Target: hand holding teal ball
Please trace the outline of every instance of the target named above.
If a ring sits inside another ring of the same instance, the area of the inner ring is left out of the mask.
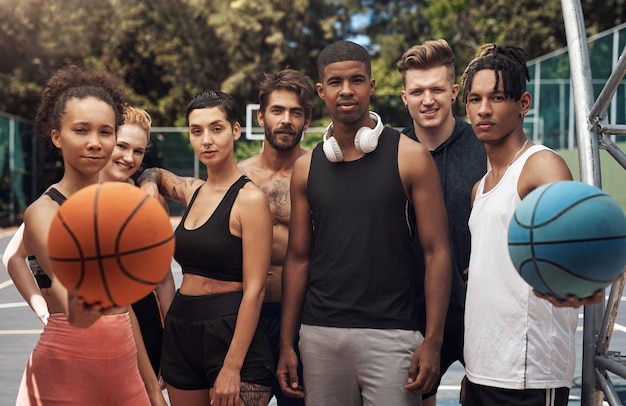
[[[540,297],[553,297],[552,303],[575,306],[599,301],[603,295],[602,290],[613,282],[622,272],[626,264],[626,217],[618,204],[606,193],[597,187],[577,181],[560,181],[541,186],[526,196],[515,211],[509,226],[508,243],[511,259],[522,278],[538,292]]]

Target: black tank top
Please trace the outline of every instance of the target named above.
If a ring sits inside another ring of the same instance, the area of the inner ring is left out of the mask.
[[[35,256],[28,256],[28,261],[29,267],[40,289],[50,288],[52,283],[50,278],[45,272],[39,263]],[[51,188],[44,193],[60,205],[68,199],[55,188]]]
[[[307,184],[307,196],[312,214],[313,232],[308,288],[301,321],[306,324],[331,327],[396,329],[415,330],[417,322],[414,281],[410,265],[412,234],[409,216],[412,207],[405,193],[398,168],[398,149],[400,133],[387,127],[381,135],[376,149],[355,161],[329,162],[319,145],[313,150]]]
[[[251,180],[243,175],[230,187],[210,218],[202,225],[196,229],[190,230],[184,227],[185,220],[202,186],[196,190],[175,232],[176,244],[174,258],[181,265],[183,273],[188,273],[225,281],[234,281],[239,282],[243,281],[242,256],[242,242],[240,238],[231,234],[229,225],[230,215],[232,208],[240,189]]]

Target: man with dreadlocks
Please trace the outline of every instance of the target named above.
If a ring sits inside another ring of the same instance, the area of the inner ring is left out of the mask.
[[[587,303],[573,299],[559,301],[554,298],[539,298],[517,273],[509,257],[507,246],[507,231],[510,218],[522,199],[536,188],[546,183],[573,179],[564,159],[546,147],[531,143],[523,131],[524,116],[531,108],[532,96],[525,90],[529,72],[520,47],[484,45],[483,52],[469,64],[462,77],[463,95],[467,113],[477,137],[484,143],[491,168],[474,187],[472,193],[473,206],[470,217],[471,247],[466,304],[464,357],[466,362],[465,387],[461,395],[464,406],[487,405],[566,405],[574,374],[575,360],[574,340],[578,316],[575,307]]]

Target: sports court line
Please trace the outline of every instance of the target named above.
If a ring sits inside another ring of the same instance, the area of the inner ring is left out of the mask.
[[[16,230],[17,230],[17,227],[14,228],[16,229],[12,229],[5,231],[0,232],[0,238],[10,238],[14,235]]]
[[[13,285],[13,281],[10,279],[4,282],[0,283],[0,290],[9,286]]]
[[[438,388],[439,391],[443,390],[458,391],[462,388],[461,387],[460,385],[440,385]]]
[[[614,328],[613,326],[614,331],[616,330],[622,332],[626,332],[626,326],[621,325],[616,323],[614,323]]]
[[[0,304],[0,309],[10,308],[25,307],[29,305],[25,302],[14,302],[12,303],[6,303]]]
[[[41,329],[33,329],[31,330],[0,330],[0,335],[30,335],[41,334],[43,330]]]
[[[613,331],[617,331],[622,332],[626,332],[626,326],[616,323],[614,323]],[[582,307],[581,310],[578,316],[579,320],[580,320],[584,319],[584,315],[582,312]],[[584,331],[583,330],[583,325],[579,325],[576,330],[580,332]],[[626,297],[622,296],[622,301],[625,301]]]

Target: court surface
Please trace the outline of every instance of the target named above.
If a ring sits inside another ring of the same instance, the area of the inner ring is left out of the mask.
[[[43,326],[35,315],[22,299],[9,277],[4,267],[0,264],[0,406],[10,406],[14,404],[23,370],[31,350],[37,341]],[[447,406],[458,405],[459,385],[464,373],[460,363],[454,363],[443,378],[437,398],[439,406]],[[577,359],[574,385],[570,397],[570,405],[580,405],[580,393],[582,357],[582,311],[580,312],[577,336]],[[621,308],[617,318],[610,349],[614,351],[621,351],[626,349],[626,309]],[[626,404],[626,382],[617,376],[611,376],[624,404]],[[2,254],[12,235],[12,232],[0,232],[0,252]],[[172,267],[177,287],[182,277],[179,264],[173,262]],[[269,405],[276,405],[273,400]],[[622,303],[626,300],[623,296]]]

